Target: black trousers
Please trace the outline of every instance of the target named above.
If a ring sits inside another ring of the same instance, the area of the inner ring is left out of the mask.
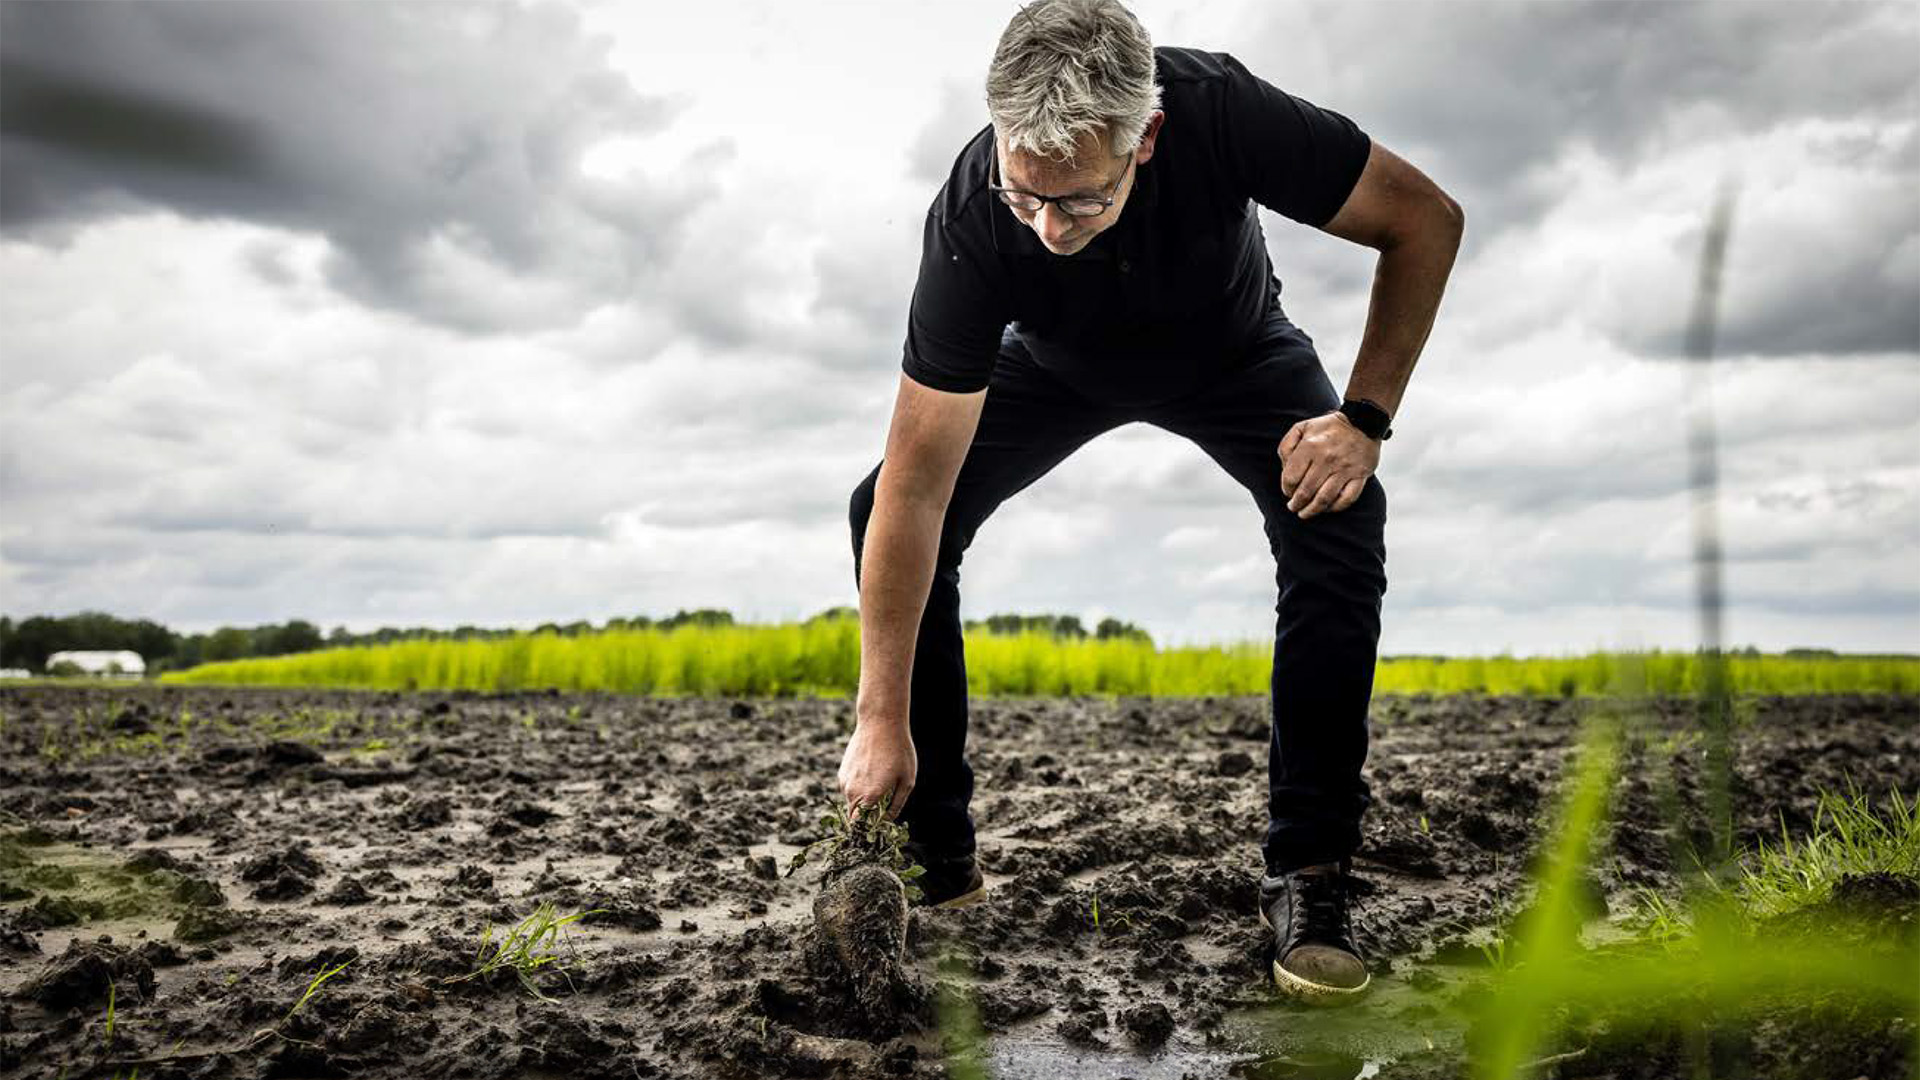
[[[910,693],[910,727],[918,758],[917,782],[901,815],[915,841],[944,854],[972,853],[975,837],[968,809],[975,781],[965,756],[968,706],[959,594],[960,562],[978,528],[1003,501],[1030,485],[1091,438],[1123,424],[1141,420],[1192,440],[1255,498],[1275,562],[1277,590],[1265,865],[1269,875],[1349,857],[1360,845],[1360,821],[1372,798],[1362,774],[1370,737],[1368,718],[1384,588],[1385,492],[1375,478],[1351,507],[1303,521],[1285,507],[1277,445],[1293,423],[1337,409],[1340,401],[1307,335],[1275,308],[1249,355],[1210,385],[1172,400],[1150,405],[1120,405],[1091,400],[1038,367],[1010,328],[1004,337],[978,425],[945,517],[935,573],[918,636]],[[854,490],[850,510],[856,582],[879,466]]]

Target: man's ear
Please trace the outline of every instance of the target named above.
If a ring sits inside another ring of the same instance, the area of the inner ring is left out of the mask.
[[[1151,115],[1140,144],[1136,152],[1136,165],[1144,165],[1152,158],[1156,145],[1156,140],[1165,119],[1164,110],[1155,110]]]

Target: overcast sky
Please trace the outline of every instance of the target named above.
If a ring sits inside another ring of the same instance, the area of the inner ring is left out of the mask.
[[[325,625],[531,624],[716,606],[771,620],[854,603],[846,499],[882,449],[924,213],[959,146],[985,123],[983,72],[1013,3],[202,3],[0,3],[0,473],[0,611],[17,616],[95,608],[196,629],[303,617]],[[1920,643],[1920,6],[1912,3],[1189,3],[1133,5],[1157,42],[1232,52],[1268,81],[1345,115],[1435,179],[1466,207],[1468,237],[1380,466],[1390,503],[1386,652],[1532,652],[1694,644],[1682,345],[1705,221],[1722,178],[1740,182],[1710,394],[1720,426],[1731,642],[1916,651]],[[1103,436],[1003,508],[980,532],[962,576],[967,613],[1058,611],[1129,618],[1171,642],[1258,638],[1272,634],[1272,565],[1251,499],[1190,443],[1138,424]],[[1263,213],[1287,308],[1342,386],[1363,328],[1375,252]],[[129,90],[155,109],[124,138],[53,139],[21,113],[34,92],[82,80]],[[208,131],[185,167],[147,152],[182,117]]]

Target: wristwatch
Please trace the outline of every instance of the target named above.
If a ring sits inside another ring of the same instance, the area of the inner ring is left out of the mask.
[[[1345,399],[1339,410],[1364,434],[1377,441],[1384,441],[1392,436],[1390,415],[1377,403],[1365,398]]]

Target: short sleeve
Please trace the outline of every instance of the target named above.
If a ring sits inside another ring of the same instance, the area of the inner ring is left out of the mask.
[[[1236,58],[1220,54],[1227,73],[1221,104],[1223,156],[1240,190],[1268,209],[1305,224],[1321,226],[1338,212],[1357,183],[1370,152],[1371,140],[1351,119],[1279,89],[1248,71]]]
[[[914,381],[931,388],[954,393],[973,393],[988,387],[1004,327],[1009,323],[1003,289],[995,286],[996,264],[989,261],[992,256],[976,253],[954,236],[956,229],[942,222],[937,206],[927,215],[920,266],[910,305],[902,368]]]

